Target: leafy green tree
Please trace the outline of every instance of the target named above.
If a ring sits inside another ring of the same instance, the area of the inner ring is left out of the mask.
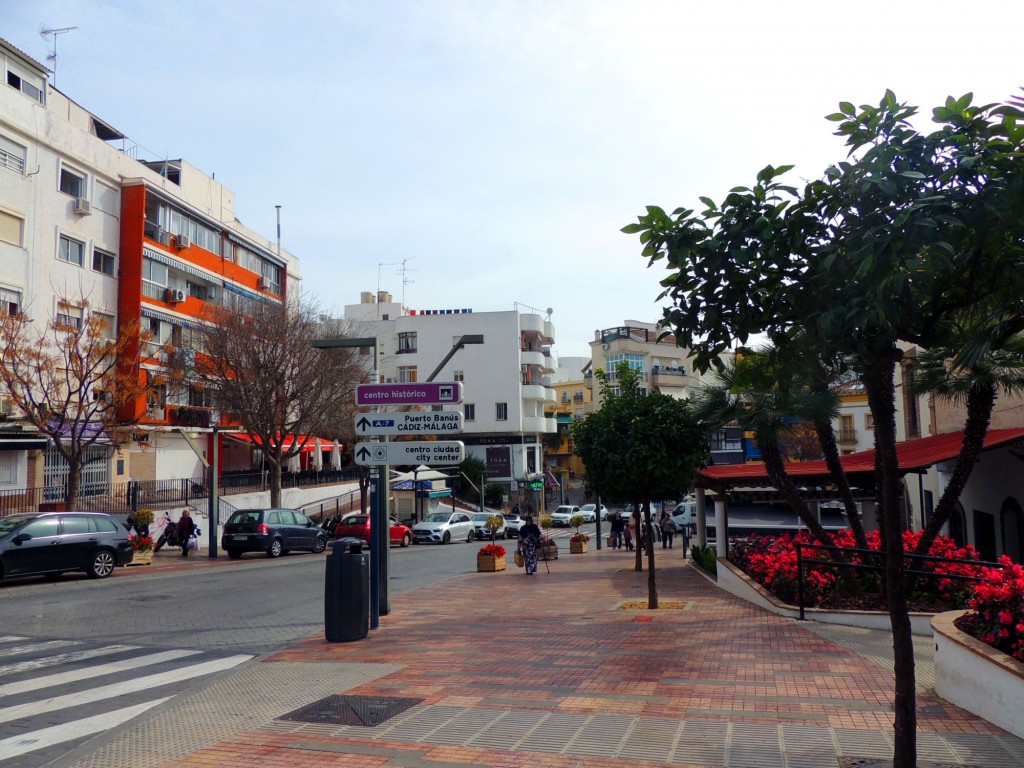
[[[484,488],[486,473],[486,462],[476,456],[466,456],[458,466],[458,475],[462,479],[463,495],[466,496],[469,490],[469,499],[478,503],[480,494],[484,492]]]
[[[949,99],[932,113],[939,130],[921,133],[910,124],[917,111],[888,91],[877,106],[841,102],[838,112],[828,117],[846,139],[849,155],[799,192],[777,180],[791,167],[764,167],[752,188],[735,187],[720,205],[707,197],[703,214],[682,208],[670,214],[655,206],[623,231],[639,234],[648,263],[664,261],[671,273],[661,282],[670,304],[664,318],[681,345],[694,349],[697,368],[721,367],[721,356],[737,339],[744,344],[751,334],[766,334],[775,347],[783,348],[807,329],[830,350],[851,358],[859,372],[875,423],[876,481],[886,556],[886,592],[895,656],[894,768],[916,767],[916,703],[912,638],[906,600],[895,420],[895,366],[902,360],[901,342],[929,350],[944,341],[950,319],[969,307],[984,305],[1012,333],[1024,329],[1024,305],[1019,301],[1024,273],[1024,113],[1010,105],[973,106],[971,95]]]
[[[616,370],[616,379],[613,383],[604,371],[596,371],[602,391],[602,407],[571,428],[577,453],[585,464],[588,485],[604,498],[633,499],[644,503],[645,548],[648,564],[648,604],[651,609],[658,608],[650,502],[667,498],[677,498],[693,484],[698,470],[707,464],[709,457],[707,434],[691,415],[688,403],[657,392],[645,394],[641,386],[641,375],[622,362]],[[637,547],[636,570],[643,570],[640,547]]]

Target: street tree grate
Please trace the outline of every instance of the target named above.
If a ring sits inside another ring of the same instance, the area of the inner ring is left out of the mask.
[[[331,695],[279,717],[279,720],[317,724],[344,725],[374,727],[381,724],[424,700],[417,698],[393,698],[350,695],[351,696]]]
[[[843,757],[839,757],[839,768],[891,768],[893,762],[889,759],[867,758]],[[971,766],[965,766],[961,764],[939,763],[926,763],[918,762],[919,768],[971,768]],[[973,768],[980,768],[978,765]]]

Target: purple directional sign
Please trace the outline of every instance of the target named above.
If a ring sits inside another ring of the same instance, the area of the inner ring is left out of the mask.
[[[375,384],[358,385],[356,391],[356,404],[365,406],[455,404],[462,402],[462,382],[429,382],[427,383]]]

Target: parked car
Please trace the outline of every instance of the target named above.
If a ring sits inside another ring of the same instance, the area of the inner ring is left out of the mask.
[[[275,558],[294,550],[308,550],[315,553],[321,553],[327,546],[327,533],[299,510],[282,508],[236,510],[224,526],[221,545],[231,559],[239,559],[244,552],[257,551],[265,552],[269,557]]]
[[[602,519],[608,519],[608,509],[602,504],[598,513],[596,504],[591,503],[589,504],[585,504],[580,507],[580,512],[584,517],[586,523],[595,522],[599,514]]]
[[[503,514],[505,525],[506,536],[511,537],[518,537],[519,531],[522,525],[525,524],[525,520],[521,517],[519,513],[508,512]]]
[[[414,545],[422,542],[430,542],[447,544],[454,540],[463,540],[470,542],[474,540],[475,532],[473,521],[468,513],[456,511],[457,512],[436,512],[429,514],[423,522],[417,523],[412,527],[412,541]]]
[[[107,514],[88,512],[43,512],[14,514],[0,519],[0,578],[12,576],[41,575],[56,579],[65,571],[84,571],[92,578],[105,578],[118,566],[131,562],[134,553],[127,530]]]
[[[367,514],[356,514],[345,516],[336,526],[334,532],[335,538],[354,537],[369,543],[371,535],[371,516]],[[410,528],[393,517],[389,517],[389,541],[392,545],[396,544],[406,548],[412,541],[412,534]]]
[[[493,539],[505,539],[507,536],[507,530],[504,516],[500,513],[484,512],[478,513],[471,515],[473,521],[475,538],[482,540],[491,540],[492,534],[486,525],[487,520],[493,516],[500,518],[502,522],[501,526],[497,530],[493,535]]]
[[[573,505],[559,505],[550,515],[553,526],[564,526],[568,527],[570,524],[570,519],[575,515],[580,514],[580,507]]]

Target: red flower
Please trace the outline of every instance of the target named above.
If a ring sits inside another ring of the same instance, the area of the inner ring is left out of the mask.
[[[478,552],[478,556],[486,556],[503,557],[506,555],[506,551],[503,546],[495,544],[490,544],[481,548]]]

